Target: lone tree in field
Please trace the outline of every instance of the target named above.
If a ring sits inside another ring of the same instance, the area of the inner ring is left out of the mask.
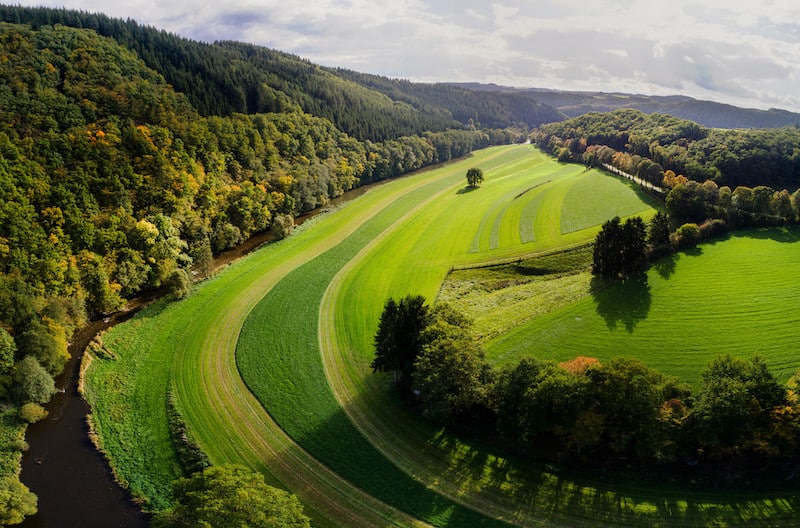
[[[605,278],[625,277],[642,268],[646,258],[646,226],[640,217],[630,218],[623,225],[618,216],[604,223],[595,240],[593,256],[592,272]]]
[[[467,170],[466,176],[467,182],[469,187],[476,188],[484,181],[484,176],[482,170],[479,168],[471,168]]]

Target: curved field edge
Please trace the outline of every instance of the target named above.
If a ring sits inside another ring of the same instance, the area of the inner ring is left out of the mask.
[[[175,304],[159,303],[142,311],[131,321],[107,332],[104,340],[114,359],[93,360],[85,381],[85,395],[94,411],[95,431],[119,478],[153,510],[167,504],[170,482],[180,474],[168,430],[165,407],[168,389],[174,384],[178,406],[191,431],[213,462],[243,462],[264,472],[270,482],[293,489],[322,525],[336,525],[335,519],[349,526],[414,525],[415,521],[383,505],[332,476],[329,484],[317,482],[317,476],[331,473],[306,454],[279,429],[242,384],[234,363],[234,348],[240,325],[252,306],[278,280],[296,266],[325,251],[403,193],[438,176],[420,175],[412,179],[398,180],[370,191],[370,205],[361,208],[347,207],[308,224],[287,241],[270,246],[227,268],[212,279],[196,287],[188,298]],[[244,424],[260,424],[260,431]]]
[[[495,159],[487,170],[502,174],[505,166],[505,177],[517,176],[516,180],[480,189],[484,194],[452,192],[464,184],[460,171],[444,176],[439,184],[404,197],[328,253],[294,271],[269,292],[250,315],[242,329],[237,351],[239,369],[248,386],[285,430],[303,446],[335,470],[379,497],[436,524],[487,525],[493,522],[448,502],[406,477],[362,439],[341,411],[328,388],[315,339],[319,304],[327,284],[333,276],[352,256],[381,232],[396,224],[399,216],[418,227],[405,230],[411,237],[406,247],[410,259],[424,260],[436,255],[414,240],[421,230],[436,229],[440,223],[434,217],[453,212],[443,212],[431,204],[431,200],[475,200],[479,203],[490,201],[493,194],[502,197],[508,184],[524,186],[524,174],[520,177],[514,167],[520,164],[520,156],[542,157],[540,152],[525,147],[516,147],[511,161],[507,150]],[[447,272],[448,261],[428,261],[434,271],[434,284],[438,284]],[[431,239],[431,244],[447,247],[448,241],[458,249],[460,238],[440,235]],[[454,225],[458,230],[462,216],[475,218],[472,207],[464,204],[456,216]],[[468,501],[458,501],[495,514],[493,510]],[[583,168],[568,168],[570,173],[580,173]],[[561,173],[565,167],[551,163]],[[358,457],[351,456],[354,450],[360,452]]]
[[[370,471],[376,464],[373,452],[351,437],[338,453],[332,454],[326,450],[352,433],[336,406],[331,404],[327,387],[320,375],[313,336],[285,330],[299,326],[309,335],[316,327],[313,315],[319,288],[330,279],[330,275],[353,251],[337,247],[337,251],[305,269],[296,270],[284,288],[273,290],[251,316],[243,330],[238,356],[243,375],[268,408],[281,414],[279,421],[298,437],[303,445],[315,445],[314,449],[337,467],[345,467],[351,476],[365,483],[371,479]],[[395,442],[388,447],[371,437],[373,444],[396,463],[402,459],[396,455],[402,450],[416,453],[417,464],[400,464],[403,468],[428,485],[463,503],[517,523],[528,525],[549,524],[573,506],[578,497],[597,503],[597,487],[576,484],[557,475],[539,472],[539,478],[553,483],[537,505],[517,503],[503,509],[502,505],[511,496],[525,496],[524,485],[511,489],[515,482],[529,484],[514,474],[519,468],[493,472],[491,479],[503,473],[503,480],[513,481],[501,491],[500,498],[480,496],[479,487],[453,486],[451,481],[465,482],[465,476],[456,474],[452,466],[438,467],[432,472],[419,462],[432,450],[429,442],[412,443]],[[380,237],[375,237],[361,253],[369,255],[381,278],[386,279],[397,266],[416,290],[420,277],[396,254],[378,258],[383,240],[396,233],[403,242],[414,231],[409,224],[443,227],[424,216],[437,213],[433,207],[426,207],[419,214],[403,217],[407,222],[397,222]],[[642,515],[653,505],[653,501],[637,502],[635,494],[618,495],[614,490],[604,492],[610,505],[621,501],[628,516],[627,521],[642,522]],[[608,512],[585,511],[570,513],[567,524],[592,523],[609,516]],[[363,397],[362,393],[354,391],[344,397],[337,391],[340,403],[352,420],[353,404]],[[421,429],[420,423],[411,423],[409,429],[388,427],[382,431],[383,437],[399,438],[409,430]],[[353,295],[351,299],[362,299],[365,293],[382,303],[383,296],[373,292],[372,284],[357,281],[363,296]],[[334,312],[328,306],[321,306],[322,321],[319,334],[324,342],[331,326],[324,316]],[[357,310],[336,310],[348,321],[364,321]],[[464,457],[456,463],[482,474],[485,463],[477,468]],[[348,448],[369,454],[362,463],[354,461]],[[302,311],[288,309],[293,313],[278,315],[279,307],[302,306]],[[311,296],[295,294],[301,284],[309,290]],[[492,465],[504,466],[508,461],[480,459]],[[292,372],[303,372],[303,376],[293,378],[292,383],[285,383]],[[440,444],[456,443],[440,436],[435,441]],[[287,393],[295,391],[296,400],[287,402]],[[265,336],[291,335],[296,337],[274,337],[268,344]],[[423,250],[429,257],[426,267],[437,257]],[[360,465],[367,476],[351,465]],[[665,490],[656,490],[657,496],[662,497]],[[426,469],[432,478],[423,478]],[[403,254],[408,248],[408,243],[403,243]],[[437,279],[427,281],[435,286]],[[332,379],[330,367],[327,376]],[[371,486],[381,485],[370,481]]]
[[[242,378],[284,429],[311,453],[339,474],[380,499],[438,526],[500,526],[504,524],[456,504],[424,486],[403,472],[361,436],[343,412],[328,385],[320,358],[317,340],[317,326],[320,300],[332,277],[365,245],[403,216],[437,195],[463,183],[460,170],[424,188],[404,196],[366,223],[351,236],[321,256],[293,271],[271,290],[249,315],[242,328],[236,354]]]

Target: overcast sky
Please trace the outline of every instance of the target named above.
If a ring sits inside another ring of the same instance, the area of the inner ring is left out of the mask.
[[[293,53],[320,64],[416,81],[466,81],[491,82],[510,86],[629,92],[660,95],[681,94],[749,107],[800,110],[800,3],[796,0],[727,1],[713,0],[588,0],[447,0],[240,0],[213,2],[206,0],[21,0],[21,4],[72,8],[132,19],[196,40],[241,40]]]

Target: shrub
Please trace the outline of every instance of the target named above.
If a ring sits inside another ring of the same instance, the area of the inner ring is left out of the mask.
[[[165,286],[169,295],[176,299],[182,299],[189,293],[191,286],[191,279],[188,273],[185,269],[181,268],[174,270],[166,282]]]
[[[274,219],[271,227],[271,231],[276,240],[280,240],[286,238],[293,232],[294,226],[294,220],[292,216],[287,214],[278,214]]]
[[[30,402],[23,405],[20,409],[19,415],[22,420],[30,424],[35,423],[45,418],[49,414],[41,405]]]
[[[674,234],[674,245],[679,248],[684,247],[689,247],[695,245],[700,239],[700,230],[698,225],[694,223],[685,223],[678,228]]]
[[[35,357],[31,356],[27,356],[18,363],[16,372],[14,377],[16,384],[14,388],[15,395],[20,402],[26,402],[43,403],[49,400],[52,395],[56,392],[52,376],[43,368]]]

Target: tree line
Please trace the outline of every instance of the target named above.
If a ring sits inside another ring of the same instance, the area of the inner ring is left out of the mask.
[[[373,371],[392,373],[400,393],[427,418],[441,425],[502,436],[518,452],[553,460],[589,462],[601,466],[616,466],[621,459],[646,464],[691,468],[723,461],[756,471],[763,463],[794,458],[800,451],[800,400],[797,395],[800,371],[783,387],[757,355],[745,360],[722,354],[707,364],[696,392],[673,377],[667,376],[632,358],[619,358],[601,363],[596,358],[580,357],[563,363],[525,359],[514,365],[498,369],[489,365],[481,348],[470,334],[470,321],[445,303],[429,306],[421,295],[386,301],[376,333]]]
[[[725,130],[705,128],[694,122],[662,114],[645,114],[636,110],[627,109],[606,113],[590,113],[568,120],[539,127],[532,137],[536,144],[564,160],[592,163],[598,157],[608,164],[616,154],[621,158],[613,164],[622,170],[659,185],[666,171],[700,182],[710,180],[720,187],[725,186],[733,189],[739,186],[753,187],[761,185],[782,189],[797,189],[800,185],[800,128],[793,126],[774,129]]]

